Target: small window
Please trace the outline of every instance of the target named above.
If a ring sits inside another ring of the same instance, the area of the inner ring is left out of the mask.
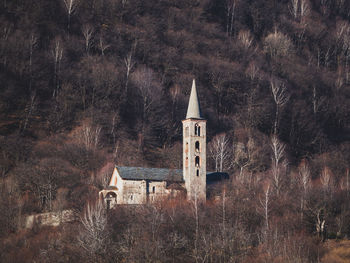
[[[200,163],[200,158],[201,157],[197,156],[195,158],[195,163],[196,167],[199,167]]]
[[[152,187],[152,192],[155,193],[155,186]]]
[[[195,144],[195,149],[198,153],[200,149],[200,145],[199,141],[196,141]]]
[[[130,198],[130,200],[133,200],[133,195],[131,195]]]
[[[189,135],[189,127],[185,127],[185,136],[188,137]]]
[[[199,169],[197,169],[196,172],[197,178],[199,175]]]
[[[185,151],[185,153],[188,153],[188,142],[186,142]]]
[[[186,157],[185,162],[185,167],[188,168],[188,157]]]
[[[195,134],[196,136],[200,136],[200,126],[197,124],[195,124]]]

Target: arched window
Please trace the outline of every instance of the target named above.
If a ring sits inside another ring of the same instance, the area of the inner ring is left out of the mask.
[[[155,192],[155,186],[153,186],[152,191],[154,194]]]
[[[200,145],[199,141],[196,141],[195,144],[195,149],[198,153],[200,150]]]
[[[196,172],[197,178],[199,175],[199,169],[197,169]]]
[[[107,209],[113,208],[112,207],[113,205],[117,203],[117,195],[113,192],[109,192],[106,196],[106,201]]]
[[[200,126],[197,124],[195,124],[195,134],[196,136],[200,136]]]
[[[195,163],[196,167],[199,167],[200,163],[200,158],[201,157],[197,156],[195,158]]]

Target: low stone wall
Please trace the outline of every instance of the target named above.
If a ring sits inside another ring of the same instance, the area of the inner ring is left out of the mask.
[[[73,210],[62,210],[64,211],[56,212],[50,212],[27,216],[24,223],[24,228],[32,228],[36,223],[40,226],[58,226],[62,223],[64,223],[71,222],[75,220],[75,216]]]

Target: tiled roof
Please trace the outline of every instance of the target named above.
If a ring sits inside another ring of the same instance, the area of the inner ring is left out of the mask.
[[[134,167],[126,167],[116,166],[117,170],[118,170],[121,177],[126,180],[146,180],[159,181],[180,182],[184,182],[183,177],[183,170],[181,169],[154,168]],[[208,172],[206,178],[207,183],[213,183],[224,179],[228,179],[229,177],[228,173],[216,172]]]
[[[119,175],[124,179],[129,180],[145,180],[164,181],[183,182],[183,177],[182,170],[180,169],[155,168],[133,167],[124,167],[116,166],[117,170],[119,171]]]

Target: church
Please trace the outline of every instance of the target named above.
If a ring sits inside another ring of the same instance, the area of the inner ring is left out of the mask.
[[[191,92],[186,117],[182,122],[183,126],[183,169],[152,168],[115,166],[114,170],[107,188],[100,191],[99,195],[106,203],[108,209],[118,204],[145,204],[149,202],[153,202],[167,198],[172,198],[182,195],[186,195],[187,199],[191,201],[205,202],[207,197],[207,182],[215,181],[215,178],[226,178],[228,174],[216,173],[207,173],[206,168],[206,121],[201,114],[200,105],[196,88],[195,80],[193,80]]]

